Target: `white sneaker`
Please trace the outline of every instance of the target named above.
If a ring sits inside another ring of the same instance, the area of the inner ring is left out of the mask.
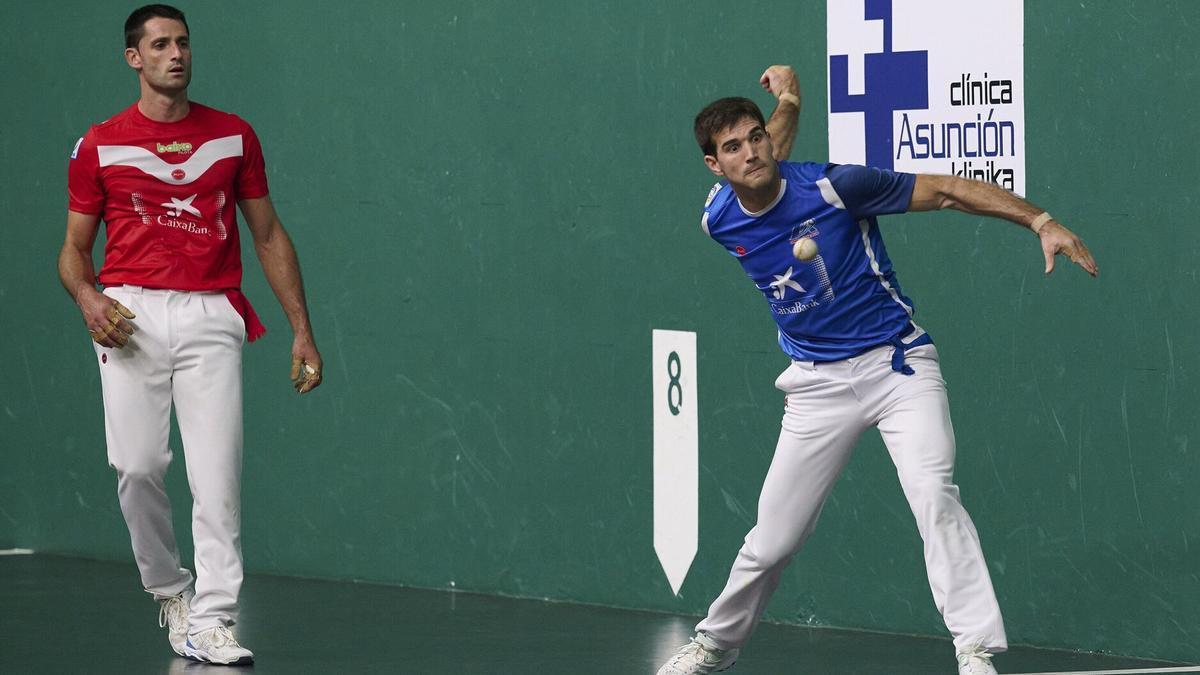
[[[958,669],[959,675],[997,675],[997,671],[991,663],[992,654],[979,647],[974,647],[966,651],[957,653]]]
[[[709,644],[703,644],[708,641],[702,636],[698,634],[691,642],[680,649],[673,658],[660,668],[657,675],[688,675],[709,673],[723,671],[734,665],[739,654],[739,649],[724,650],[718,649]]]
[[[183,591],[179,594],[160,601],[159,626],[168,628],[168,639],[173,650],[180,656],[184,656],[184,648],[187,638],[189,623],[189,608],[193,593],[190,589]]]
[[[188,658],[199,661],[223,665],[240,665],[253,663],[253,653],[239,644],[226,626],[218,626],[188,636],[185,644],[184,655]]]

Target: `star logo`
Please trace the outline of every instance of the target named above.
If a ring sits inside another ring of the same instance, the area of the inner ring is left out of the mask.
[[[794,268],[790,265],[788,269],[783,275],[773,275],[775,280],[768,285],[773,289],[773,296],[777,299],[783,299],[786,293],[786,288],[791,288],[795,290],[799,293],[805,293],[806,291],[799,283],[792,279]]]
[[[186,212],[197,217],[203,217],[198,208],[194,207],[192,203],[199,194],[195,194],[183,200],[171,197],[169,202],[160,205],[167,208],[170,216],[177,217]]]

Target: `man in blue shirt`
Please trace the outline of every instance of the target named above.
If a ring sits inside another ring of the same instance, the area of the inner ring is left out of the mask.
[[[912,321],[913,303],[901,291],[875,220],[879,215],[950,208],[1004,219],[1030,229],[1039,239],[1049,274],[1061,253],[1095,277],[1099,269],[1083,241],[1041,209],[995,185],[948,176],[904,174],[870,167],[782,161],[758,106],[745,98],[725,98],[706,106],[695,119],[695,134],[709,169],[722,180],[709,192],[701,222],[703,230],[737,259],[762,294],[778,326],[780,347],[793,361],[775,383],[786,395],[786,410],[776,451],[760,495],[757,521],[736,558],[727,585],[697,628],[697,636],[660,669],[659,675],[718,672],[731,666],[755,627],[789,561],[814,528],[822,506],[859,437],[868,427],[878,428],[892,458],[924,542],[924,556],[934,601],[954,639],[960,675],[995,675],[990,656],[1007,648],[1005,630],[976,531],[953,481],[954,443],[945,388],[931,336]],[[785,93],[771,87],[764,74],[764,85],[783,101]]]

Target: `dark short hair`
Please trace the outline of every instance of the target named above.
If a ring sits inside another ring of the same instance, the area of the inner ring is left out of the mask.
[[[697,114],[694,123],[695,139],[705,155],[716,155],[715,136],[746,118],[752,118],[765,127],[765,120],[759,107],[751,100],[741,97],[726,97],[710,103]]]
[[[145,33],[145,23],[152,18],[164,18],[176,20],[182,23],[190,34],[184,14],[181,10],[171,6],[162,4],[149,4],[134,10],[127,19],[124,27],[126,48],[136,48]]]

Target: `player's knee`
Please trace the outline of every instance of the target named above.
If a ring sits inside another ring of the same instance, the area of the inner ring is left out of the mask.
[[[760,569],[767,570],[785,565],[791,560],[811,531],[811,527],[805,529],[798,538],[780,536],[774,537],[769,540],[759,537],[752,541],[747,541],[744,547],[745,554],[754,561],[755,566]]]
[[[767,570],[786,564],[794,554],[794,549],[789,548],[777,545],[769,545],[767,546],[757,547],[752,551],[751,556],[754,561],[756,566],[760,569]]]
[[[958,487],[952,483],[931,481],[914,484],[906,489],[913,512],[921,522],[937,524],[949,520],[956,520],[962,509]]]
[[[159,481],[165,475],[169,461],[169,457],[151,456],[134,456],[110,460],[110,465],[117,473],[119,478],[124,481],[133,481],[137,482],[148,481]]]

